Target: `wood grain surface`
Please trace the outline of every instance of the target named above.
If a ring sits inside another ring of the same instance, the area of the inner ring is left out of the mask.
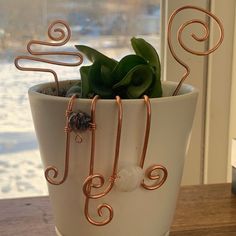
[[[5,200],[0,200],[0,236],[55,236],[54,226],[53,221],[51,210],[49,203],[49,197],[38,197],[36,198],[13,199]]]
[[[170,236],[236,236],[236,196],[231,194],[230,184],[219,184],[217,185],[208,185],[198,186],[182,187],[174,220],[171,230]],[[34,198],[14,199],[0,200],[0,236],[55,236],[53,220],[49,201],[49,197],[38,197]],[[132,236],[130,235],[120,235],[123,236]]]
[[[205,185],[199,186],[183,187],[180,194],[176,212],[170,236],[236,236],[236,196],[231,193],[231,184],[219,184],[217,185]]]

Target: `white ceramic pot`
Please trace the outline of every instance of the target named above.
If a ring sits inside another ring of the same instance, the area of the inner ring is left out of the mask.
[[[169,173],[165,183],[158,189],[150,191],[139,186],[132,191],[124,192],[117,188],[112,189],[108,195],[100,199],[92,200],[89,209],[91,217],[98,221],[107,216],[105,212],[102,218],[98,216],[96,209],[99,204],[106,203],[114,209],[114,216],[111,222],[104,226],[94,226],[87,221],[84,215],[84,207],[85,197],[82,191],[83,183],[89,173],[91,130],[83,133],[83,143],[77,144],[72,137],[71,144],[71,150],[68,179],[61,185],[56,186],[48,184],[49,192],[58,235],[69,236],[167,236],[171,225],[176,204],[179,189],[194,116],[198,92],[190,85],[183,85],[178,96],[170,96],[176,87],[176,83],[168,82],[163,82],[164,97],[151,99],[152,116],[150,136],[144,170],[154,164],[163,165]],[[62,175],[64,170],[65,136],[64,129],[66,120],[65,113],[69,99],[45,95],[37,92],[43,87],[47,88],[48,84],[33,86],[29,91],[29,98],[37,137],[44,168],[52,165],[56,166]],[[131,166],[135,167],[139,164],[144,137],[146,120],[146,107],[144,101],[140,100],[123,100],[123,126],[121,136],[119,170]],[[96,109],[96,122],[97,126],[96,133],[95,172],[103,174],[108,179],[111,174],[114,159],[117,119],[117,106],[115,100],[99,100]],[[81,110],[90,114],[91,99],[77,99],[74,108]],[[57,179],[61,178],[60,173]]]

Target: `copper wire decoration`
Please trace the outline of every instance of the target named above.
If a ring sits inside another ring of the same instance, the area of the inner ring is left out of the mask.
[[[163,185],[166,180],[168,175],[168,171],[167,170],[164,166],[155,164],[155,165],[150,166],[145,172],[145,176],[150,180],[152,180],[156,181],[155,184],[151,185],[147,185],[144,181],[145,180],[142,181],[141,186],[147,190],[153,190],[157,189]],[[146,156],[150,131],[151,123],[151,106],[150,101],[148,96],[144,95],[144,100],[146,107],[147,112],[146,127],[145,136],[144,140],[143,149],[140,162],[140,166],[143,170]]]
[[[66,112],[66,125],[64,130],[66,134],[66,144],[65,157],[64,172],[63,176],[61,180],[55,180],[57,177],[59,172],[57,168],[54,166],[50,166],[46,168],[45,173],[45,177],[48,182],[54,185],[59,185],[65,182],[66,178],[67,179],[69,167],[70,146],[70,138],[72,129],[71,128],[69,124],[69,118],[72,111],[72,110],[76,96],[72,96],[70,99]],[[54,173],[53,174],[52,177],[50,177],[50,172]]]
[[[178,9],[173,12],[169,19],[168,26],[168,33],[167,37],[169,49],[172,55],[178,63],[182,65],[185,69],[186,71],[180,81],[173,94],[173,96],[177,95],[183,83],[190,73],[190,67],[177,56],[173,48],[172,42],[171,39],[172,27],[175,16],[180,12],[184,10],[191,9],[199,11],[204,13],[211,17],[215,20],[219,27],[220,35],[219,39],[214,47],[204,52],[201,52],[191,49],[185,45],[182,39],[182,34],[185,28],[190,25],[195,24],[199,24],[203,26],[204,30],[204,35],[200,37],[195,34],[191,34],[192,38],[197,41],[200,42],[206,41],[209,37],[210,32],[209,27],[207,23],[201,20],[197,19],[190,20],[181,25],[177,33],[177,38],[180,45],[183,49],[192,54],[200,56],[205,56],[210,54],[216,50],[221,44],[223,41],[224,35],[224,31],[223,26],[221,22],[215,15],[208,11],[202,8],[194,6],[185,6]]]
[[[118,117],[117,134],[116,141],[115,156],[113,166],[112,174],[109,179],[108,185],[101,193],[95,194],[91,193],[93,188],[98,189],[103,187],[105,183],[105,177],[100,174],[94,174],[95,154],[95,130],[92,131],[91,150],[90,166],[89,175],[84,182],[83,187],[83,191],[86,197],[85,202],[84,212],[87,220],[92,224],[98,226],[103,226],[109,223],[112,219],[114,214],[113,209],[110,205],[104,203],[98,206],[97,211],[99,216],[102,217],[103,215],[103,209],[108,209],[109,217],[99,222],[92,219],[89,213],[89,203],[90,199],[96,199],[101,198],[109,193],[113,187],[117,177],[117,173],[119,157],[120,144],[121,134],[123,115],[122,103],[120,97],[116,95],[116,102],[118,106]],[[91,112],[92,122],[95,123],[95,117],[96,103],[99,98],[98,96],[95,96],[93,100],[92,99]],[[99,182],[93,183],[96,178]]]
[[[66,22],[59,20],[57,20],[50,25],[48,29],[48,36],[51,41],[52,39],[52,42],[47,42],[36,40],[31,40],[27,45],[27,50],[31,56],[19,56],[15,58],[15,65],[19,70],[26,71],[30,71],[47,72],[53,74],[56,86],[56,91],[58,96],[59,94],[59,83],[57,74],[54,70],[46,68],[24,67],[19,64],[20,59],[21,60],[25,60],[41,62],[62,66],[78,66],[82,64],[83,60],[83,59],[82,55],[78,52],[73,52],[59,51],[49,52],[41,51],[43,52],[35,51],[31,48],[33,45],[37,45],[50,46],[57,47],[65,45],[69,40],[71,37],[71,32],[70,28]],[[73,56],[78,58],[78,62],[71,63],[67,62],[62,62],[45,59],[37,57],[38,56],[48,56],[46,55],[53,56],[57,55],[68,56]],[[55,34],[56,32],[57,36],[53,34]],[[62,26],[61,28],[58,26]]]
[[[59,173],[58,169],[54,166],[48,166],[45,171],[45,177],[48,182],[53,185],[60,185],[65,182],[67,178],[69,170],[70,147],[71,143],[71,132],[73,131],[75,134],[75,142],[79,144],[82,143],[83,139],[81,135],[77,132],[79,131],[72,126],[71,127],[70,119],[71,115],[75,113],[74,111],[73,113],[73,108],[76,97],[76,95],[73,95],[70,99],[65,113],[66,117],[66,124],[64,130],[66,134],[66,144],[65,157],[64,172],[63,176],[61,180],[56,180],[56,177],[57,179]],[[94,130],[97,128],[96,127],[95,123],[89,122],[88,125],[88,130]],[[82,113],[81,111],[78,113]]]
[[[120,149],[121,135],[123,119],[123,110],[121,98],[116,96],[116,103],[118,116],[117,121],[116,140],[113,164],[111,175],[107,177],[101,174],[95,172],[96,140],[96,106],[99,99],[98,94],[93,98],[91,104],[91,116],[81,111],[76,112],[72,110],[77,96],[75,95],[70,98],[66,111],[66,123],[65,127],[66,139],[64,166],[64,173],[60,174],[60,180],[58,167],[52,166],[48,166],[45,171],[45,177],[48,182],[53,185],[60,185],[65,182],[68,176],[69,168],[71,141],[71,131],[75,132],[75,141],[78,145],[83,139],[79,132],[88,130],[91,131],[91,144],[89,169],[89,173],[83,184],[82,190],[85,197],[84,212],[86,218],[92,225],[103,226],[109,223],[113,219],[114,213],[113,209],[110,204],[104,203],[100,204],[96,208],[99,220],[95,220],[90,213],[90,201],[103,198],[110,193],[114,186],[118,177],[118,169]],[[71,36],[71,30],[66,22],[59,20],[52,23],[48,29],[48,35],[51,42],[47,42],[36,40],[31,40],[27,45],[27,50],[31,56],[18,56],[15,60],[15,64],[18,69],[24,71],[32,71],[45,72],[53,74],[56,86],[56,91],[59,96],[60,92],[59,83],[57,74],[54,70],[46,68],[26,67],[18,65],[20,60],[25,60],[34,61],[63,66],[78,66],[82,64],[83,58],[81,54],[77,52],[55,51],[41,51],[33,50],[32,47],[36,45],[58,47],[65,45],[69,40]],[[204,13],[215,20],[219,27],[220,37],[215,46],[205,52],[201,52],[191,49],[185,45],[182,39],[183,33],[187,26],[194,24],[200,24],[204,30],[204,35],[200,37],[195,34],[191,35],[193,39],[199,42],[206,41],[209,37],[210,32],[208,24],[201,20],[196,19],[190,20],[181,25],[177,33],[177,39],[181,47],[186,51],[192,54],[200,56],[208,55],[216,50],[223,41],[224,33],[222,24],[218,18],[207,10],[193,6],[184,6],[174,11],[169,20],[168,25],[168,33],[167,38],[170,51],[175,60],[184,67],[186,71],[174,91],[173,96],[177,95],[183,83],[190,73],[190,67],[178,57],[174,50],[171,39],[172,27],[175,16],[180,12],[184,10],[196,10]],[[154,190],[159,188],[166,182],[168,175],[168,171],[163,165],[157,164],[153,164],[146,169],[144,177],[140,184],[138,178],[138,185],[147,190]],[[151,103],[149,97],[144,94],[144,103],[146,107],[146,124],[142,151],[138,169],[144,169],[151,127]],[[57,61],[40,58],[38,56],[56,56],[71,56],[76,57],[78,61],[71,63]],[[83,117],[87,122],[80,121]]]

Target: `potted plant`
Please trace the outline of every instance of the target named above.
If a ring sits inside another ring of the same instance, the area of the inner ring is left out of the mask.
[[[77,45],[79,53],[57,52],[59,55],[63,54],[78,56],[79,62],[72,65],[79,65],[82,61],[81,52],[91,61],[92,65],[80,67],[81,81],[70,81],[58,82],[57,76],[54,71],[47,69],[27,68],[19,66],[19,60],[24,59],[56,63],[45,59],[39,59],[37,55],[52,55],[56,52],[36,52],[31,49],[32,44],[39,44],[55,46],[61,46],[69,40],[70,34],[69,26],[61,21],[56,21],[67,28],[68,37],[64,29],[57,28],[53,29],[59,36],[52,36],[51,32],[55,24],[49,26],[49,36],[54,42],[31,41],[27,46],[29,53],[33,56],[25,56],[17,57],[15,63],[19,69],[49,72],[55,76],[56,83],[39,84],[29,89],[29,98],[36,132],[53,210],[57,234],[65,236],[105,236],[109,235],[118,236],[134,235],[139,236],[161,236],[168,235],[173,216],[182,175],[185,154],[188,146],[198,94],[197,90],[191,86],[181,82],[181,86],[172,82],[160,82],[160,63],[158,55],[153,47],[143,39],[132,38],[131,43],[135,53],[125,57],[118,62],[87,46]],[[55,64],[64,65],[60,61]]]

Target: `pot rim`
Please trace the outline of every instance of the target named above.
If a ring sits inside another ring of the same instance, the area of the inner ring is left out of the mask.
[[[154,102],[154,101],[163,102],[173,101],[181,100],[189,98],[187,97],[197,96],[199,92],[199,90],[193,86],[189,84],[184,83],[181,88],[180,90],[180,94],[179,94],[175,96],[167,96],[156,98],[150,98],[150,100]],[[62,97],[44,94],[37,91],[40,89],[55,85],[55,83],[53,82],[48,82],[46,83],[41,83],[33,86],[28,89],[28,93],[30,97],[31,96],[37,97],[41,99],[50,100],[64,101],[69,101],[70,98],[66,97]],[[162,81],[162,85],[163,87],[168,86],[169,88],[170,86],[173,91],[171,94],[173,93],[178,84],[177,82],[167,81]],[[130,102],[134,103],[143,102],[143,99],[122,99],[123,104],[124,103],[128,103]],[[88,103],[86,102],[91,102],[92,99],[82,98],[78,98],[76,101]],[[106,103],[114,102],[114,99],[101,99],[98,101]],[[58,83],[62,84],[70,82],[74,82],[78,80],[65,80]]]

